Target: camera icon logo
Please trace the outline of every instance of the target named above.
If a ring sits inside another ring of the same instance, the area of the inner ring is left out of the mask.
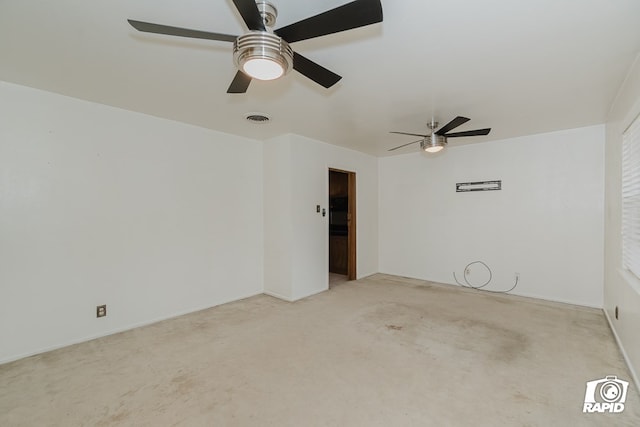
[[[604,378],[587,382],[583,409],[583,413],[603,413],[607,412],[612,413],[618,413],[623,412],[629,383],[619,379],[615,376],[607,376]]]

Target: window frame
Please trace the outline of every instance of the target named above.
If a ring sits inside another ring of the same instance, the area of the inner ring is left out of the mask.
[[[622,159],[621,194],[621,211],[622,269],[640,281],[640,114],[631,123],[623,133],[621,155]]]

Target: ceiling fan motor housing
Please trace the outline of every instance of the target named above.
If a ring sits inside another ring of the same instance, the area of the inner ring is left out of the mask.
[[[447,143],[446,137],[433,133],[429,136],[428,136],[421,141],[420,142],[421,149],[425,151],[435,152],[444,147]],[[435,147],[440,147],[438,148]]]
[[[274,34],[264,31],[251,31],[238,37],[234,42],[233,55],[235,65],[240,70],[244,70],[243,64],[253,59],[268,59],[280,65],[283,70],[283,74],[288,73],[293,66],[293,51],[286,41]]]

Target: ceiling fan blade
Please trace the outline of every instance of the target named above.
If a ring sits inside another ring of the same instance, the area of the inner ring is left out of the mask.
[[[435,134],[439,135],[443,135],[449,131],[465,123],[471,119],[464,117],[458,116],[455,118],[443,127],[435,132]]]
[[[294,69],[310,79],[326,88],[329,88],[338,82],[342,77],[312,61],[294,51],[294,60],[293,67]]]
[[[422,141],[424,139],[420,139],[420,140],[415,141],[405,144],[389,149],[388,151],[393,151],[403,147],[417,143]]]
[[[227,91],[227,93],[245,93],[247,90],[251,81],[251,77],[238,70],[234,78]]]
[[[273,32],[290,43],[335,33],[360,27],[380,22],[383,20],[382,8],[380,0],[357,0],[336,8],[292,24],[279,29]]]
[[[159,34],[192,38],[234,42],[237,37],[232,35],[208,32],[163,25],[133,20],[129,19],[128,22],[138,31]]]
[[[402,132],[392,131],[389,133],[397,134],[408,135],[412,136],[416,136],[425,138],[429,136],[429,135],[416,134],[412,133]]]
[[[480,129],[462,132],[448,134],[443,135],[448,138],[458,137],[479,136],[484,135],[488,135],[491,130],[491,128],[487,128],[483,129]]]
[[[233,0],[233,2],[248,28],[255,31],[264,31],[266,30],[264,22],[261,16],[257,6],[255,0]]]

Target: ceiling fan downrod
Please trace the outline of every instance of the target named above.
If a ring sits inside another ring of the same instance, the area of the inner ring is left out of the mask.
[[[268,30],[272,30],[276,23],[277,15],[277,10],[275,6],[271,3],[267,1],[261,0],[257,0],[256,3],[257,6],[264,23]]]

